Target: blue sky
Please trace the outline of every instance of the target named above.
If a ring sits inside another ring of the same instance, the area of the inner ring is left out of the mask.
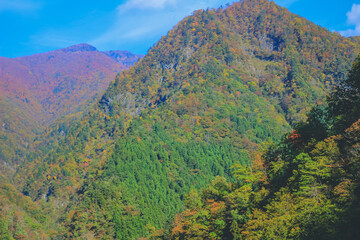
[[[22,56],[61,48],[80,43],[89,43],[101,50],[128,50],[139,54],[144,53],[165,34],[179,21],[197,9],[220,6],[230,2],[226,0],[87,0],[0,0],[0,56],[11,57]],[[337,1],[333,0],[275,0],[275,2],[312,21],[333,31],[338,31],[344,35],[360,35],[360,1],[350,0]]]

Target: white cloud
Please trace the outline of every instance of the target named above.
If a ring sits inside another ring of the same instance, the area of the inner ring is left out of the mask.
[[[360,35],[360,4],[353,4],[352,7],[351,11],[347,12],[347,22],[352,25],[356,25],[354,29],[349,29],[339,32],[344,36],[355,36]]]
[[[42,5],[40,2],[21,0],[0,0],[0,12],[10,11],[15,12],[30,12],[35,11],[40,9]]]
[[[123,4],[118,6],[118,10],[123,11],[125,11],[131,9],[146,9],[151,8],[155,9],[159,8],[163,8],[166,6],[170,5],[174,5],[176,4],[176,0],[129,0]]]
[[[137,53],[143,54],[180,21],[194,11],[199,9],[216,8],[221,5],[225,6],[230,0],[132,0],[120,1],[125,4],[114,6],[113,10],[91,14],[63,26],[39,29],[30,36],[28,42],[24,42],[24,45],[36,46],[40,49],[46,49],[50,50],[65,47],[82,42],[91,44],[100,50],[128,50]],[[0,7],[3,2],[7,2],[7,10],[26,9],[25,7],[31,8],[30,4],[21,6],[12,3],[39,2],[44,3],[41,7],[46,5],[44,0],[0,0]]]
[[[130,50],[133,48],[142,49],[147,49],[181,20],[195,10],[202,9],[209,7],[217,7],[221,5],[225,5],[230,0],[200,0],[196,1],[192,0],[129,0],[116,8],[116,18],[106,31],[88,42],[100,49],[108,50],[111,49],[122,49],[126,48]]]
[[[360,4],[353,4],[351,11],[347,13],[348,21],[349,22],[347,23],[354,24],[358,25],[360,22]]]

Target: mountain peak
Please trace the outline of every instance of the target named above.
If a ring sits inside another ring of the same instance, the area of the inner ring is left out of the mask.
[[[61,51],[66,52],[79,52],[77,51],[82,52],[93,51],[97,51],[97,49],[95,47],[85,43],[80,44],[75,45],[62,49],[61,50]]]

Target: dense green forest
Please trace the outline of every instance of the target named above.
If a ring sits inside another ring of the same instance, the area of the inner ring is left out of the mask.
[[[317,106],[310,111],[306,122],[299,123],[291,134],[287,134],[280,143],[268,146],[263,152],[260,151],[249,165],[241,165],[237,164],[233,166],[233,176],[237,179],[234,183],[222,177],[218,177],[206,188],[200,191],[192,190],[185,198],[186,210],[176,216],[171,229],[164,231],[159,230],[154,232],[153,238],[170,239],[360,239],[358,228],[360,221],[359,177],[360,165],[359,151],[360,141],[360,57],[355,63],[347,81],[342,81],[328,99],[326,104]]]
[[[1,192],[4,203],[0,210],[0,234],[11,239],[22,233],[23,238],[54,239],[137,239],[141,237],[185,239],[233,239],[316,238],[320,230],[327,236],[334,236],[341,231],[334,226],[348,226],[349,236],[356,236],[350,231],[351,226],[343,222],[351,204],[357,204],[348,196],[355,196],[356,176],[341,159],[346,137],[345,131],[356,138],[356,126],[350,127],[357,119],[356,95],[349,93],[352,80],[357,73],[354,69],[349,79],[347,73],[359,52],[359,42],[355,39],[342,37],[310,22],[267,0],[244,0],[222,8],[197,11],[179,23],[165,36],[133,67],[117,76],[100,100],[79,121],[59,121],[33,142],[37,150],[28,152],[11,181],[18,187],[19,195],[14,196],[7,192]],[[33,202],[34,210],[15,203],[11,199]],[[326,97],[334,86],[339,87],[327,101]],[[17,218],[6,209],[18,209]],[[337,199],[336,194],[342,195],[343,207]],[[283,135],[297,129],[283,140]],[[305,222],[314,215],[314,222]]]

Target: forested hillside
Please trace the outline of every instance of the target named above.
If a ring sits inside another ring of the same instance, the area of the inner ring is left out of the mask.
[[[90,45],[80,44],[66,48],[46,53],[16,58],[0,58],[0,239],[49,239],[49,233],[43,230],[54,228],[55,222],[48,215],[52,206],[36,203],[20,191],[22,186],[13,185],[12,177],[18,166],[23,164],[28,154],[39,146],[39,141],[34,141],[51,123],[56,122],[55,126],[66,123],[68,125],[80,118],[87,109],[99,99],[115,75],[123,70],[127,69],[142,57],[126,51],[118,51],[100,52]]]
[[[360,143],[360,57],[355,63],[348,79],[342,82],[330,96],[326,104],[314,107],[309,113],[307,121],[297,125],[296,130],[290,134],[286,135],[281,143],[269,146],[263,153],[259,152],[248,166],[236,164],[233,168],[233,174],[237,181],[231,183],[221,177],[216,178],[210,185],[199,193],[195,190],[191,192],[185,197],[185,201],[187,209],[176,217],[171,229],[165,233],[160,230],[153,234],[153,239],[314,239],[359,239],[360,207],[359,183],[360,159],[359,149]]]
[[[213,186],[231,186],[227,182],[236,182],[246,177],[247,168],[241,167],[250,163],[262,144],[269,142],[279,142],[284,133],[291,132],[296,123],[307,118],[306,114],[317,104],[323,104],[327,95],[336,84],[346,79],[347,73],[360,50],[356,40],[342,37],[310,22],[267,0],[245,0],[220,9],[199,10],[179,23],[165,36],[133,67],[117,76],[98,103],[85,114],[82,119],[71,124],[64,122],[55,125],[34,143],[40,149],[26,156],[26,164],[18,169],[14,179],[24,193],[41,206],[47,206],[47,215],[55,222],[52,228],[43,227],[48,236],[60,239],[133,239],[158,235],[177,237],[187,234],[180,225],[169,235],[156,229],[167,228],[174,216],[184,209],[184,203],[194,204],[191,198],[198,199],[196,190],[204,187],[217,176]],[[214,224],[216,231],[201,230],[207,238],[221,238],[232,234],[226,221],[221,219]],[[211,214],[222,213],[223,203],[214,198]],[[186,220],[181,214],[174,220],[180,224]],[[267,193],[264,186],[264,192],[259,192],[259,202]],[[246,201],[247,195],[241,196],[235,201]],[[222,192],[215,187],[212,191],[221,196]],[[238,229],[243,220],[239,219],[234,228]],[[239,173],[232,175],[234,163]],[[274,171],[281,169],[280,165],[274,167]],[[237,212],[236,217],[243,218]]]
[[[0,57],[0,170],[3,169],[3,173],[15,168],[17,164],[21,163],[22,159],[37,135],[56,120],[60,118],[74,119],[81,116],[83,111],[99,99],[105,90],[118,73],[134,64],[141,56],[122,51],[99,52],[95,47],[85,44],[80,44],[74,46],[45,53],[16,58],[10,58]]]

